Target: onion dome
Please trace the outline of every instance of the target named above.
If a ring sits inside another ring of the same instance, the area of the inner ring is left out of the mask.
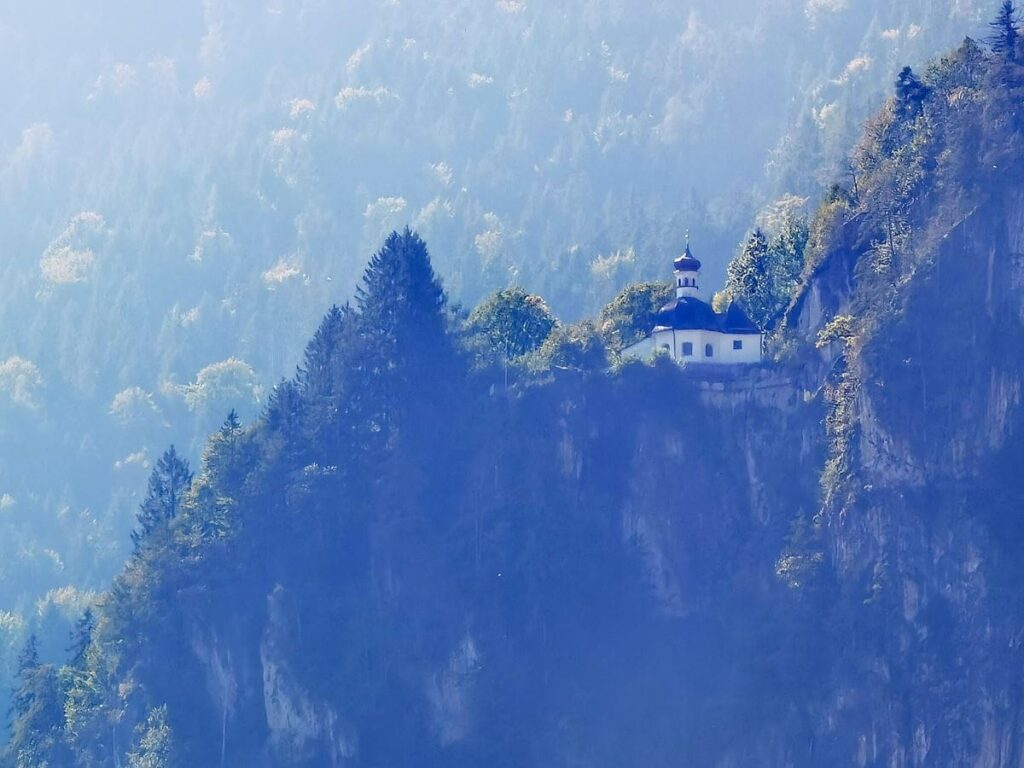
[[[676,271],[699,271],[701,268],[701,262],[692,256],[689,243],[687,243],[684,254],[674,260],[674,267]]]

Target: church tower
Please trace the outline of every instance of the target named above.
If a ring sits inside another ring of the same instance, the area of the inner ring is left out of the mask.
[[[701,268],[701,262],[693,257],[688,241],[684,254],[673,261],[674,265],[676,284],[676,299],[687,297],[697,298],[699,290],[698,283],[699,272]]]

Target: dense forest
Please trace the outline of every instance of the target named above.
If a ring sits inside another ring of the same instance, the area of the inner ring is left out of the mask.
[[[767,765],[1017,765],[1024,754],[1021,678],[1020,521],[1024,306],[1024,44],[1013,4],[1006,2],[983,45],[970,39],[918,72],[906,67],[810,222],[793,216],[767,233],[755,227],[728,270],[724,298],[739,301],[768,333],[770,361],[759,367],[699,372],[667,361],[622,361],[617,350],[645,330],[666,289],[655,282],[628,286],[591,320],[559,322],[545,300],[520,288],[498,290],[469,311],[450,302],[423,239],[410,229],[389,234],[366,266],[352,300],[329,309],[307,345],[296,373],[271,387],[254,416],[229,411],[195,463],[171,447],[154,463],[135,525],[129,562],[98,601],[84,601],[63,661],[45,660],[33,635],[20,653],[7,760],[12,766],[361,765]]]

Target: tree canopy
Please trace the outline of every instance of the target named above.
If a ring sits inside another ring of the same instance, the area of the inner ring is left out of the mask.
[[[482,334],[491,348],[497,350],[506,361],[515,360],[539,348],[548,337],[557,324],[556,319],[544,300],[539,296],[528,293],[520,287],[512,287],[498,290],[477,306],[468,318],[468,326],[471,332]]]

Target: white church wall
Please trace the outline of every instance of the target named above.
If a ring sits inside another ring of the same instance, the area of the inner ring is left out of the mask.
[[[664,350],[675,360],[684,364],[703,364],[710,363],[731,364],[756,363],[761,361],[760,337],[756,334],[724,334],[716,331],[696,330],[675,330],[666,328],[655,330],[651,336],[624,349],[621,354],[625,357],[634,357],[646,360],[651,359],[657,350]],[[685,355],[685,344],[691,344],[692,355]],[[732,347],[735,341],[741,342],[742,346],[738,351]],[[712,349],[712,354],[709,358],[706,353],[709,343]]]

